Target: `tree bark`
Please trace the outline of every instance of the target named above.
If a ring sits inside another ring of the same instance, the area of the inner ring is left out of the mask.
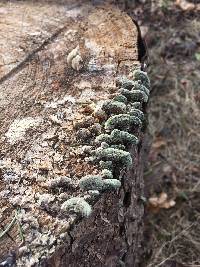
[[[96,173],[98,169],[87,162],[76,152],[83,145],[77,143],[74,125],[90,114],[100,101],[110,99],[116,92],[116,77],[123,75],[128,76],[132,65],[139,66],[137,40],[138,35],[137,28],[129,16],[112,5],[99,3],[99,1],[69,1],[23,1],[1,2],[1,32],[0,85],[0,178],[0,198],[1,230],[5,232],[0,239],[0,266],[6,263],[16,266],[138,266],[141,248],[143,225],[143,204],[141,200],[143,195],[143,183],[144,131],[139,131],[138,136],[141,141],[139,147],[132,146],[129,150],[133,160],[133,166],[120,172],[122,186],[118,191],[103,193],[93,207],[92,213],[87,219],[61,214],[60,207],[64,201],[73,196],[86,196],[78,187],[78,180],[84,175]],[[46,183],[56,177],[68,177],[71,183],[58,188],[49,187]],[[8,229],[12,219],[14,224]]]

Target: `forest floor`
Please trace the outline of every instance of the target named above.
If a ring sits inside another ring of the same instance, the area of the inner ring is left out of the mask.
[[[141,23],[143,33],[146,37],[149,50],[150,64],[148,71],[152,82],[152,92],[149,107],[149,121],[150,143],[151,147],[149,157],[148,166],[145,172],[146,199],[146,216],[144,252],[145,261],[143,266],[154,267],[195,267],[200,266],[200,176],[200,146],[199,142],[200,132],[200,93],[199,89],[200,79],[200,19],[199,1],[194,2],[178,1],[163,0],[148,4],[151,1],[145,1],[135,9],[133,16],[137,17]]]

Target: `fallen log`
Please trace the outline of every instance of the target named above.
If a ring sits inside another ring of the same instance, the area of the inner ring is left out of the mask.
[[[128,15],[112,5],[101,5],[88,1],[41,1],[34,3],[27,1],[1,2],[1,39],[0,116],[0,200],[1,227],[0,238],[0,266],[138,266],[143,228],[143,165],[145,125],[145,110],[149,92],[149,81],[146,73],[140,70],[141,66],[138,53],[138,28]]]

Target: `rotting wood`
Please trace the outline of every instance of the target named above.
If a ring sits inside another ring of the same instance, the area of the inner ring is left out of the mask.
[[[109,99],[116,91],[116,77],[123,75],[128,75],[133,65],[139,66],[137,44],[137,27],[127,15],[111,5],[96,6],[89,2],[65,1],[61,3],[49,1],[42,1],[33,5],[30,1],[12,2],[8,4],[6,0],[1,6],[3,12],[1,31],[2,36],[7,36],[7,41],[3,38],[1,72],[0,114],[1,178],[0,182],[1,194],[1,221],[2,231],[9,224],[18,209],[17,217],[21,224],[21,230],[26,241],[22,244],[19,229],[19,225],[15,225],[0,242],[0,256],[1,262],[7,260],[9,252],[16,252],[16,261],[18,266],[116,266],[125,264],[125,266],[137,266],[139,258],[142,227],[143,206],[140,200],[143,193],[142,162],[143,147],[141,141],[139,149],[135,146],[130,149],[134,164],[132,168],[121,173],[123,184],[118,192],[104,193],[94,206],[92,214],[88,219],[80,219],[60,212],[60,207],[64,201],[72,196],[82,196],[86,195],[78,188],[78,181],[85,175],[99,173],[98,167],[91,164],[83,159],[81,152],[82,144],[77,142],[73,126],[92,113],[97,103]],[[64,177],[63,186],[54,188],[49,185],[52,179]],[[70,60],[68,54],[76,48],[78,52]],[[143,141],[144,132],[140,131],[137,136]],[[15,255],[9,257],[15,261]],[[71,62],[78,55],[78,60]],[[100,123],[95,118],[94,123]],[[18,18],[23,15],[22,21]]]

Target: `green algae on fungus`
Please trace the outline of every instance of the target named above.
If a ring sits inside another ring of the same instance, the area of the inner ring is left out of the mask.
[[[82,177],[79,182],[79,185],[81,189],[89,191],[87,190],[101,190],[103,186],[103,181],[101,176],[97,175],[88,175],[83,177]]]
[[[134,144],[134,145],[138,144],[139,141],[137,137],[132,134],[129,133],[125,131],[117,130],[119,129],[114,129],[111,133],[111,137],[113,142],[115,143],[122,142],[128,144]]]
[[[109,134],[102,134],[98,136],[97,136],[95,140],[95,142],[99,144],[103,142],[105,142],[109,144],[111,143],[111,138]]]
[[[103,169],[107,169],[112,171],[113,167],[112,161],[102,161],[102,159],[99,163],[100,168],[103,170]]]
[[[89,175],[82,178],[79,183],[81,189],[83,189],[89,191],[91,195],[91,192],[97,192],[107,190],[114,190],[120,187],[121,185],[121,184],[118,180],[114,179],[113,178],[111,171],[105,170],[107,173],[109,172],[109,175],[106,176],[110,178],[107,179],[105,176],[106,179],[103,180],[102,177],[93,175]],[[99,195],[97,194],[95,193],[95,195]]]
[[[150,81],[148,76],[146,72],[139,70],[134,70],[133,73],[133,79],[137,81],[137,80],[141,81],[141,83],[149,89],[150,89]]]
[[[98,190],[89,190],[88,193],[89,195],[96,198],[97,197],[101,194],[100,193]]]
[[[105,126],[105,130],[111,131],[115,129],[128,129],[133,126],[137,126],[142,127],[142,123],[140,119],[134,116],[132,116],[128,114],[120,114],[118,115],[114,115],[112,116],[106,121]]]
[[[112,101],[107,101],[103,104],[102,109],[108,114],[117,114],[124,113],[126,110],[126,105],[122,102],[115,101],[111,100]]]
[[[117,84],[118,86],[122,86],[124,88],[131,90],[134,85],[134,81],[130,80],[126,77],[122,76],[124,77],[118,77],[117,80]]]
[[[113,176],[112,171],[111,171],[107,169],[103,169],[101,173],[102,177],[106,179],[113,179]]]
[[[104,182],[103,190],[115,190],[121,187],[121,182],[119,180],[115,179],[105,179]]]
[[[120,78],[118,80],[118,85],[123,88],[125,89],[132,90],[139,90],[144,91],[148,96],[150,92],[150,80],[149,83],[146,79],[144,82],[144,77],[140,77],[137,72],[139,71],[140,72],[138,69],[136,73],[136,78],[134,80],[130,80],[126,78]]]
[[[142,107],[142,103],[140,102],[135,102],[128,104],[132,106],[130,107],[137,109],[141,109]]]
[[[75,213],[83,217],[87,217],[91,214],[92,210],[91,206],[82,198],[78,197],[74,197],[69,199],[62,204],[61,209],[62,211],[66,211],[70,212]]]
[[[126,104],[128,100],[127,99],[124,95],[118,94],[120,95],[116,95],[113,99],[115,101],[122,102]]]
[[[131,91],[127,89],[123,88],[120,88],[119,91],[121,94],[125,96],[128,100],[128,101],[133,102],[138,102],[142,101],[144,102],[148,102],[148,96],[144,91],[138,90],[131,90]]]
[[[97,159],[101,160],[110,161],[114,162],[115,163],[121,164],[127,167],[130,167],[132,164],[132,159],[130,153],[122,150],[111,148],[101,149],[103,148],[98,148],[96,151],[96,155]]]
[[[138,117],[141,121],[144,120],[144,114],[141,110],[133,108],[131,109],[130,110],[128,113],[129,114],[132,116],[134,116]]]
[[[101,143],[101,148],[108,148],[110,145],[108,143],[104,142]]]
[[[112,145],[109,147],[121,150],[126,150],[126,147],[124,145],[120,144],[116,144]]]
[[[133,86],[132,90],[138,90],[143,91],[148,97],[150,93],[150,91],[147,87],[140,83],[142,82],[139,81],[135,81]]]

